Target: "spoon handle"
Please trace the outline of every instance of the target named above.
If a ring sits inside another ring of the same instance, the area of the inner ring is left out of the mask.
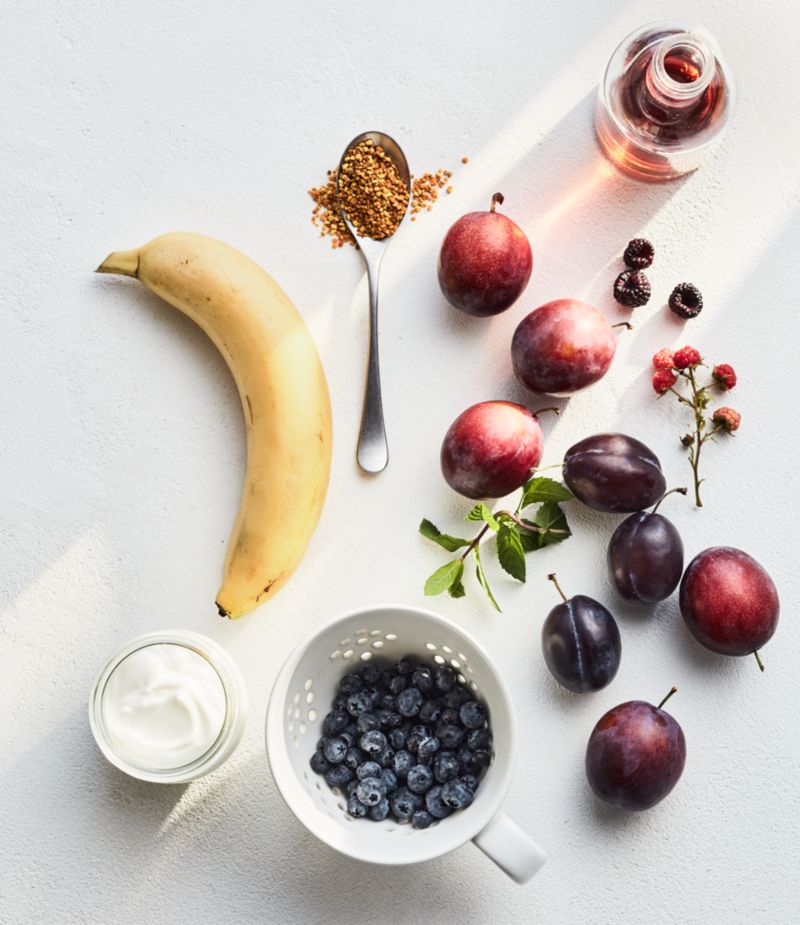
[[[368,473],[377,473],[383,471],[388,464],[388,446],[385,429],[383,413],[379,363],[378,334],[378,279],[380,264],[380,259],[374,262],[365,256],[369,288],[370,312],[370,330],[367,378],[362,420],[357,450],[357,460],[361,469]]]

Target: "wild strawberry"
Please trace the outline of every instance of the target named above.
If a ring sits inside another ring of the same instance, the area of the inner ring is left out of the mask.
[[[696,366],[701,363],[702,357],[699,351],[690,346],[685,346],[674,353],[673,357],[674,367],[678,369],[683,369]]]
[[[712,376],[717,385],[724,390],[732,389],[737,384],[737,376],[732,366],[728,364],[717,364],[712,371]]]
[[[673,368],[675,364],[674,363],[673,351],[665,347],[658,351],[652,358],[652,364],[655,369],[662,370],[669,370]]]
[[[718,428],[727,432],[734,432],[739,428],[741,421],[741,414],[732,408],[726,406],[715,410],[712,416],[712,421]]]
[[[657,369],[652,378],[652,384],[655,392],[659,394],[663,394],[669,390],[677,381],[677,375],[670,369]]]

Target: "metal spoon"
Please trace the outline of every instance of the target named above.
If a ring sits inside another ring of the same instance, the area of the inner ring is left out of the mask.
[[[357,461],[363,472],[380,473],[388,464],[388,447],[383,416],[378,349],[378,279],[381,263],[387,247],[393,235],[378,240],[359,236],[342,208],[342,215],[348,228],[356,240],[366,266],[369,286],[370,310],[370,334],[367,378],[362,420],[357,450]],[[370,131],[359,135],[350,142],[344,151],[337,170],[337,192],[339,176],[344,159],[352,149],[365,140],[372,140],[376,146],[380,145],[393,163],[410,196],[411,190],[411,180],[408,165],[403,151],[394,139],[382,132]]]

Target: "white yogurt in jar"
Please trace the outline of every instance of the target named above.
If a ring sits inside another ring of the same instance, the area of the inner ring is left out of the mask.
[[[221,678],[211,663],[203,655],[184,645],[169,643],[144,645],[125,657],[113,670],[102,693],[101,714],[108,742],[120,758],[135,767],[162,770],[182,768],[204,755],[218,739],[226,718],[226,694]]]

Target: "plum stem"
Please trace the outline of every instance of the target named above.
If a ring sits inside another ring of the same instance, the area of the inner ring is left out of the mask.
[[[504,201],[504,197],[502,193],[497,192],[493,195],[490,207],[490,212],[495,213],[497,205],[502,205]]]
[[[613,328],[623,327],[629,330],[633,330],[634,325],[626,321],[621,321],[610,326]]]
[[[658,705],[657,709],[661,709],[666,702],[677,692],[677,687],[673,686],[671,689]]]
[[[563,600],[566,604],[568,601],[568,599],[564,593],[556,577],[556,573],[552,573],[547,576],[548,580],[552,581]]]
[[[655,514],[661,504],[669,494],[678,493],[685,495],[689,492],[688,491],[687,487],[677,487],[672,489],[671,489],[664,494],[655,505],[650,514]]]
[[[519,526],[524,529],[542,534],[550,534],[567,536],[571,535],[570,531],[566,530],[548,527],[544,527],[527,523],[514,513],[508,510],[501,510],[494,516],[499,517],[506,516]]]
[[[542,408],[538,409],[532,412],[533,416],[538,416],[544,413],[551,412],[558,416],[561,412],[561,409],[556,406],[549,406]]]
[[[753,654],[754,654],[756,660],[759,668],[761,672],[765,672],[765,666],[757,650],[754,650]]]

